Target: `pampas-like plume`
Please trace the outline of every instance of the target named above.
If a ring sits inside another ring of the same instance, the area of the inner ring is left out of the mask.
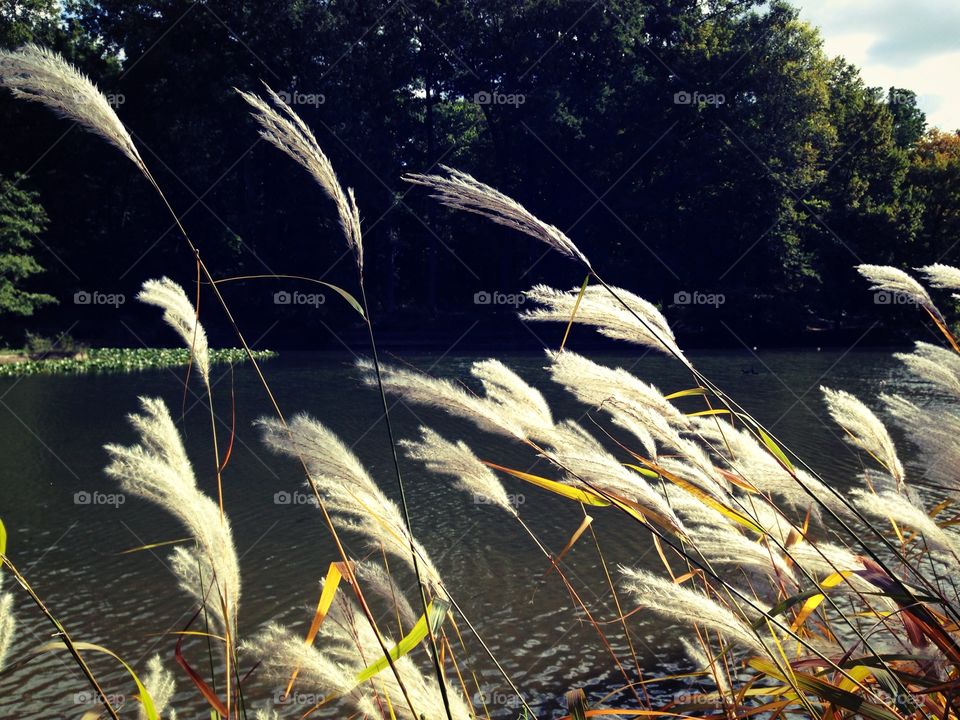
[[[612,368],[598,364],[576,353],[566,351],[558,354],[548,352],[550,377],[584,403],[604,410],[612,416],[615,422],[637,436],[650,456],[655,456],[653,441],[677,449],[680,441],[679,435],[674,428],[688,428],[690,420],[678,410],[653,386],[643,382],[622,368]]]
[[[394,609],[407,630],[413,627],[417,621],[418,617],[403,592],[389,573],[380,564],[369,561],[356,562],[355,573],[364,592],[378,596]]]
[[[176,720],[176,712],[172,709],[167,709],[175,693],[175,683],[173,673],[164,667],[159,655],[155,655],[148,661],[146,674],[143,678],[143,683],[149,692],[158,716],[167,720]],[[144,707],[140,704],[139,711],[139,720],[147,720],[148,716]]]
[[[908,370],[916,377],[932,384],[951,395],[960,398],[960,355],[951,350],[920,341],[918,341],[913,352],[908,354],[902,353],[893,356],[905,364]]]
[[[359,213],[352,188],[344,192],[329,159],[321,149],[313,133],[296,112],[286,104],[276,92],[264,84],[272,104],[257,95],[237,90],[243,99],[255,109],[252,115],[261,128],[260,135],[307,170],[335,204],[340,224],[349,248],[355,253],[358,265],[363,267],[363,247]]]
[[[938,263],[918,268],[917,269],[924,274],[931,286],[936,288],[956,290],[960,290],[960,268]]]
[[[380,371],[385,392],[396,394],[414,404],[440,409],[452,415],[472,422],[485,431],[521,440],[526,439],[526,429],[522,420],[509,414],[502,405],[497,405],[468,392],[462,387],[446,379],[435,378],[420,372],[383,365]],[[363,380],[367,385],[376,386],[373,363],[361,359],[356,364],[363,374]]]
[[[576,312],[575,322],[596,327],[599,333],[608,337],[633,343],[674,356],[689,364],[683,355],[665,318],[654,305],[630,292],[619,288],[611,288],[629,308],[630,312],[602,286],[587,286]],[[543,306],[521,313],[521,319],[531,321],[548,321],[569,323],[580,292],[580,287],[566,292],[538,284],[525,293],[527,298]],[[642,319],[644,323],[638,322],[637,317]]]
[[[676,584],[669,580],[643,570],[621,567],[626,580],[624,586],[640,605],[676,622],[698,626],[718,632],[727,639],[754,653],[769,656],[767,649],[751,629],[749,624],[734,613],[701,593]]]
[[[349,527],[411,566],[413,561],[410,549],[410,539],[400,508],[383,493],[351,450],[332,432],[322,424],[305,414],[298,414],[285,426],[281,421],[271,418],[262,418],[256,422],[261,429],[264,442],[276,452],[302,460],[329,510],[344,514],[352,523]],[[425,570],[426,580],[437,595],[447,597],[441,587],[440,576],[425,550],[418,542],[413,541],[421,569]]]
[[[956,471],[960,464],[960,443],[956,442],[960,434],[960,416],[948,409],[936,406],[929,408],[917,405],[898,395],[881,394],[880,398],[889,413],[899,425],[907,431],[911,441],[919,447],[925,460],[924,477],[956,490],[960,485]]]
[[[358,711],[370,717],[385,717],[388,696],[398,720],[420,720],[411,717],[409,708],[400,699],[403,695],[392,672],[382,671],[367,685],[357,686],[355,676],[367,665],[383,655],[376,636],[364,617],[335,605],[320,631],[322,642],[308,647],[301,638],[278,625],[272,624],[244,647],[259,658],[266,677],[284,684],[293,672],[299,668],[297,688],[318,697],[342,697]],[[445,720],[444,704],[435,678],[422,673],[407,654],[394,662],[415,710],[424,720]],[[455,690],[448,686],[447,693],[452,717],[456,720],[468,720],[472,715]]]
[[[926,309],[942,322],[943,317],[925,288],[907,273],[895,267],[865,264],[856,266],[857,271],[864,277],[871,282],[871,289],[876,291],[887,292],[904,297]]]
[[[566,235],[554,226],[541,221],[516,201],[493,188],[478,181],[467,173],[440,165],[448,176],[413,174],[405,175],[403,179],[414,184],[427,187],[433,191],[432,197],[448,207],[481,215],[497,223],[516,230],[542,242],[562,254],[580,261],[588,268],[592,267],[588,259]]]
[[[423,462],[428,470],[438,474],[452,477],[459,488],[475,498],[494,505],[513,515],[517,514],[504,487],[493,471],[483,464],[463,441],[453,442],[447,440],[430,428],[421,426],[420,430],[421,436],[418,440],[405,440],[398,443],[405,450],[408,457]]]
[[[105,97],[89,79],[68,63],[58,54],[32,44],[28,44],[15,51],[0,51],[0,86],[10,89],[15,97],[43,104],[62,117],[72,120],[116,147],[127,157],[149,178],[149,174],[130,136]]]
[[[579,487],[590,486],[634,501],[660,518],[661,522],[679,533],[683,534],[683,525],[664,500],[641,475],[625,467],[594,438],[580,426],[571,421],[565,421],[556,426],[544,457],[568,473],[567,483]]]
[[[233,634],[240,593],[239,565],[229,524],[214,501],[197,488],[195,477],[180,436],[164,402],[154,398],[140,398],[143,414],[130,414],[129,420],[140,436],[140,443],[132,446],[106,445],[111,461],[106,470],[107,474],[117,480],[124,491],[154,502],[173,515],[185,526],[198,543],[197,554],[179,547],[174,556],[174,564],[183,585],[207,606],[224,630]],[[202,562],[206,582],[201,590],[197,568],[198,557]]]
[[[898,484],[904,480],[904,470],[897,454],[895,446],[885,426],[870,409],[850,393],[843,391],[837,391],[821,386],[822,391],[831,417],[847,432],[847,441],[865,451],[880,462]]]
[[[857,507],[863,512],[874,517],[885,519],[913,529],[923,535],[928,545],[952,557],[954,563],[960,558],[957,551],[960,547],[955,538],[946,532],[920,507],[902,494],[888,490],[878,493],[859,490],[854,490],[852,494]]]
[[[159,307],[164,311],[163,320],[176,331],[190,350],[199,373],[205,384],[209,385],[209,352],[207,336],[204,329],[197,319],[197,312],[181,286],[167,277],[156,280],[149,280],[144,283],[137,299],[145,303]]]
[[[500,416],[507,417],[522,428],[525,435],[541,438],[548,436],[555,425],[548,405],[541,393],[501,362],[493,359],[475,362],[471,367],[471,375],[480,380],[485,393],[483,400],[487,408],[496,407]]]
[[[13,593],[8,593],[0,592],[0,670],[2,670],[13,639],[15,628],[15,618],[13,612]],[[2,581],[2,574],[0,574],[0,581]]]

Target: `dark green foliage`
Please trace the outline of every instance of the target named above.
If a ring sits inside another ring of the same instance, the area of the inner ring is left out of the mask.
[[[866,87],[854,66],[825,56],[819,36],[786,2],[629,0],[338,1],[162,0],[74,0],[60,22],[51,22],[46,0],[0,29],[0,43],[11,46],[31,37],[60,49],[120,102],[118,110],[213,271],[221,276],[273,272],[318,276],[350,288],[353,273],[344,261],[334,215],[307,174],[260,141],[233,86],[256,90],[262,79],[291,99],[330,156],[345,185],[355,186],[364,221],[373,312],[386,327],[446,327],[457,338],[478,290],[515,292],[546,278],[572,287],[581,280],[568,264],[501,228],[478,225],[446,212],[399,180],[404,171],[430,171],[440,162],[470,171],[570,234],[612,277],[668,307],[680,291],[724,294],[720,308],[685,305],[667,309],[681,333],[711,327],[774,329],[793,339],[798,330],[855,324],[869,309],[851,267],[859,261],[909,265],[952,258],[917,254],[926,246],[953,251],[937,222],[954,210],[930,212],[924,203],[954,200],[926,184],[943,178],[910,163],[926,124],[912,91]],[[24,106],[0,96],[0,171],[26,170],[39,161],[43,173],[31,172],[53,222],[45,241],[63,259],[47,274],[51,294],[66,298],[82,285],[132,296],[142,279],[189,269],[192,262],[150,189],[117,153],[75,130],[38,108]],[[286,316],[271,338],[328,341],[325,326],[343,328],[355,319],[274,306],[270,292],[229,290],[253,333]],[[736,342],[724,330],[710,342]]]
[[[35,239],[46,230],[47,216],[39,202],[36,193],[24,190],[20,185],[23,180],[23,176],[18,176],[12,181],[0,177],[0,313],[13,313],[21,315],[31,315],[37,307],[56,301],[52,296],[24,289],[25,281],[43,269],[33,255]]]

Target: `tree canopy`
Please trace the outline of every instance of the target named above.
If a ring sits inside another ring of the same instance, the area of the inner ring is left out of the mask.
[[[234,87],[257,90],[263,81],[282,94],[313,129],[362,209],[375,311],[382,326],[420,331],[445,347],[480,316],[486,332],[516,335],[509,307],[476,308],[474,295],[480,291],[514,293],[542,280],[572,287],[583,281],[576,268],[502,228],[451,214],[400,180],[403,174],[453,165],[502,190],[574,238],[608,276],[665,306],[679,333],[729,344],[754,331],[790,343],[817,332],[855,332],[876,311],[851,267],[861,261],[911,265],[952,261],[959,209],[957,135],[929,130],[910,89],[868,87],[852,64],[826,55],[819,33],[782,0],[608,0],[598,3],[557,0],[333,0],[329,2],[214,0],[201,3],[182,0],[31,0],[0,11],[0,46],[39,41],[60,51],[100,83],[217,275],[296,273],[350,286],[353,276],[337,235],[336,216],[310,178],[259,138]],[[43,241],[59,258],[42,277],[45,290],[63,300],[81,288],[132,295],[143,279],[168,273],[189,283],[194,266],[152,193],[118,156],[81,131],[4,95],[0,100],[0,173],[27,172],[51,220]],[[326,328],[352,322],[333,302],[320,308],[275,306],[276,283],[231,289],[252,334],[269,331],[268,344],[337,344]],[[37,319],[65,327],[77,308],[64,304]],[[723,303],[699,304],[697,294],[723,296]],[[115,322],[119,341],[137,342]],[[77,332],[93,332],[87,314]]]

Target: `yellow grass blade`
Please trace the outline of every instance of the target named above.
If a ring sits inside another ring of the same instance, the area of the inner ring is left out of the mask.
[[[487,466],[505,473],[571,500],[594,506],[609,506],[611,502],[590,491],[576,488],[532,474],[509,468],[487,461],[481,461]]]
[[[433,634],[437,633],[450,608],[450,602],[442,599],[435,599],[428,606],[426,616],[422,615],[411,631],[398,642],[389,652],[390,658],[395,661],[407,654],[423,641],[428,635],[428,625]],[[356,679],[358,683],[365,682],[376,675],[389,665],[387,657],[381,657],[359,673]]]
[[[685,397],[700,395],[705,395],[706,393],[705,389],[701,388],[691,388],[666,395],[664,399],[669,400]]]
[[[570,319],[567,325],[560,347],[559,351],[563,352],[566,343],[582,299],[587,287],[590,277],[589,273],[585,278],[572,310]]]
[[[346,569],[341,562],[335,562],[330,564],[326,578],[311,625],[304,642],[307,647],[312,645],[321,625],[326,617]],[[283,696],[288,696],[299,673],[299,668],[296,668],[291,675]]]

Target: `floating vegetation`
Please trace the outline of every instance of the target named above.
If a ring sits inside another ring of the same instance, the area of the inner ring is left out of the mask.
[[[33,360],[27,359],[0,365],[0,377],[48,374],[65,374],[129,372],[185,366],[189,364],[191,356],[188,348],[97,348],[88,350],[83,356]],[[244,350],[238,348],[210,349],[210,364],[237,363],[246,362],[249,358]],[[276,351],[253,351],[258,360],[276,357]]]

